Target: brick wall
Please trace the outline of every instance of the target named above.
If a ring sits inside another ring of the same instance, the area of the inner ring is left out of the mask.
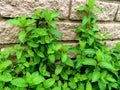
[[[62,42],[72,45],[76,45],[75,40],[74,40],[76,36],[75,32],[75,28],[81,21],[80,22],[82,15],[81,13],[77,13],[75,9],[76,8],[81,5],[84,5],[86,2],[86,0],[0,0],[0,48],[7,47],[19,42],[17,39],[17,37],[19,30],[18,28],[7,24],[6,21],[9,18],[13,18],[21,16],[21,15],[26,13],[28,16],[28,17],[38,8],[48,8],[52,10],[59,10],[61,14],[59,15],[60,21],[55,23],[59,24],[58,25],[58,30],[60,30],[63,35],[63,39]],[[104,31],[106,30],[112,38],[112,40],[107,40],[107,45],[112,46],[114,46],[115,43],[120,41],[120,0],[97,0],[96,7],[98,7],[102,9],[103,13],[99,14],[95,14],[98,16],[98,24],[102,33]]]

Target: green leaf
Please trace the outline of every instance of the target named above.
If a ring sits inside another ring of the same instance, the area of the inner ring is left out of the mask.
[[[84,83],[81,83],[77,86],[79,87],[75,90],[85,90],[84,85]]]
[[[50,71],[49,73],[46,69],[46,65],[40,65],[39,70],[42,75],[45,76],[49,77],[50,75]]]
[[[68,80],[68,74],[67,76],[66,72],[61,72],[61,76],[64,80]]]
[[[26,72],[26,81],[27,83],[31,82],[31,74],[28,72]]]
[[[43,83],[43,84],[45,88],[49,88],[54,85],[55,81],[53,78],[52,78],[45,80]]]
[[[62,90],[61,87],[57,87],[57,86],[52,89],[53,90]]]
[[[88,5],[89,7],[93,7],[95,4],[96,0],[88,0]]]
[[[93,37],[89,37],[88,40],[88,44],[91,45],[94,43],[94,38]]]
[[[49,54],[53,54],[54,52],[53,48],[51,47],[49,47],[47,53]]]
[[[31,81],[32,83],[30,84],[35,85],[39,84],[45,80],[43,76],[39,75],[39,73],[38,72],[33,72],[35,73],[32,73],[31,77]]]
[[[94,49],[85,49],[84,51],[85,55],[94,55],[96,53]]]
[[[57,26],[54,22],[50,21],[52,22],[48,22],[50,23],[48,24],[54,28],[58,27]]]
[[[11,19],[6,22],[9,24],[10,24],[18,26],[22,26],[19,20],[17,19]]]
[[[24,78],[15,78],[17,79],[13,79],[11,82],[11,84],[16,86],[19,87],[27,87],[28,85],[25,80]]]
[[[87,8],[85,6],[81,6],[76,9],[78,11],[85,11]]]
[[[108,70],[112,71],[116,71],[116,70],[111,63],[105,62],[100,62],[98,65],[102,68],[108,69]]]
[[[96,53],[97,62],[98,61],[102,61],[103,59],[103,52],[100,50],[99,49]]]
[[[91,8],[90,11],[94,13],[95,12],[101,13],[102,12],[101,9],[97,8]]]
[[[76,65],[75,65],[77,69],[81,67],[84,60],[80,55],[78,55],[76,61],[77,61]]]
[[[62,35],[59,31],[54,29],[50,29],[49,32],[56,37],[59,37],[57,38],[62,39]]]
[[[95,69],[92,76],[92,82],[95,82],[99,80],[100,76],[100,72],[96,69]]]
[[[24,31],[20,31],[19,36],[20,37],[18,37],[21,43],[24,43],[26,39],[25,36],[26,38],[26,32]]]
[[[58,65],[55,70],[55,74],[57,75],[60,74],[63,69],[63,66],[62,65]]]
[[[29,56],[32,57],[34,56],[34,52],[30,49],[27,50]]]
[[[32,19],[28,19],[26,24],[24,25],[27,26],[36,22],[36,20]]]
[[[111,82],[115,83],[116,81],[114,77],[112,75],[108,74],[106,77],[107,80]]]
[[[36,48],[40,45],[38,44],[37,43],[33,41],[30,41],[26,43],[31,47],[32,47]]]
[[[52,13],[51,17],[54,18],[55,18],[60,15],[60,12],[58,11],[56,11]]]
[[[3,90],[3,88],[5,85],[5,83],[4,82],[0,82],[0,90]]]
[[[50,43],[53,39],[52,40],[49,36],[45,36],[45,41],[46,43]]]
[[[67,61],[68,57],[66,53],[62,53],[61,57],[62,61],[62,63],[65,63]]]
[[[26,26],[25,25],[27,22],[27,16],[24,14],[19,18],[18,19],[22,25],[22,26]]]
[[[106,90],[106,83],[100,80],[99,82],[98,80],[98,85],[100,90]]]
[[[38,51],[37,54],[38,56],[44,58],[46,56],[42,53],[44,52]]]
[[[55,61],[55,56],[53,55],[49,55],[49,57],[48,57],[51,63],[54,63]]]
[[[39,84],[36,89],[37,90],[45,90],[45,89],[42,84]]]
[[[86,90],[92,90],[92,84],[88,81],[86,84]]]
[[[65,64],[69,66],[74,67],[74,63],[73,60],[72,60],[69,58],[68,58],[65,63]]]
[[[11,88],[7,87],[5,87],[4,90],[13,90]]]
[[[81,51],[82,50],[86,47],[86,42],[84,41],[79,41]]]
[[[63,90],[71,90],[68,86],[67,82],[65,82],[62,86]]]
[[[11,81],[12,79],[12,75],[11,74],[7,72],[3,72],[3,74],[0,74],[0,81],[7,82]]]
[[[87,74],[81,74],[79,78],[81,80],[79,81],[84,81],[88,79],[86,75]]]
[[[70,88],[75,90],[77,87],[76,83],[72,81],[68,83],[68,84]]]
[[[56,44],[55,47],[55,49],[53,50],[57,51],[61,49],[62,45],[63,44]]]
[[[17,59],[20,59],[22,55],[22,50],[20,50],[16,52]]]
[[[84,65],[87,65],[96,66],[97,63],[96,60],[90,58],[86,58],[83,62]]]
[[[0,72],[4,71],[6,68],[12,64],[12,61],[8,60],[5,61],[4,60],[1,64],[0,62]]]
[[[82,22],[83,25],[87,24],[89,22],[89,18],[86,16],[84,16]]]
[[[8,58],[10,55],[10,50],[12,49],[8,48],[5,48],[1,53],[1,55],[4,56],[0,58],[2,59],[3,58]]]

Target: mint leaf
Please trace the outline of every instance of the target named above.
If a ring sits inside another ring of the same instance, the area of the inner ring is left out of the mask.
[[[25,80],[24,78],[15,78],[17,79],[13,79],[11,82],[11,84],[16,86],[19,87],[27,87],[28,85]]]

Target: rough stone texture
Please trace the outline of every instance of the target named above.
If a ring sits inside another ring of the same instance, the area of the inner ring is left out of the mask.
[[[116,17],[116,21],[120,21],[120,4],[118,10]]]
[[[0,38],[1,38],[0,40],[0,44],[9,43],[16,43],[18,42],[17,37],[19,30],[19,29],[10,25],[6,24],[5,20],[1,20],[3,21],[0,21]],[[66,41],[75,40],[76,35],[75,33],[75,29],[77,25],[78,27],[79,23],[65,22],[57,22],[58,28],[59,29],[63,36],[63,40]],[[109,36],[111,36],[113,40],[114,39],[120,39],[120,23],[102,23],[100,24],[99,22],[98,26],[99,25],[101,32],[107,31]]]
[[[120,39],[120,23],[101,23],[103,24],[98,24],[100,28],[101,32],[107,31],[109,36],[113,39]]]
[[[103,13],[99,14],[101,13],[97,14],[99,13],[96,13],[98,18],[98,20],[103,21],[113,21],[115,17],[116,11],[117,13],[118,4],[112,3],[110,3],[98,1],[96,3],[96,7],[100,8],[101,10],[102,8]],[[76,10],[75,9],[81,5],[81,6],[85,5],[86,1],[87,0],[74,0],[72,1],[72,5],[70,19],[75,20],[80,20],[82,15],[84,14],[81,13],[76,12]]]
[[[78,24],[79,23],[75,23],[65,22],[56,23],[58,24],[58,30],[60,30],[63,36],[63,40],[74,40],[76,36],[75,32],[75,28]]]
[[[17,37],[19,30],[18,28],[12,26],[7,24],[5,21],[6,20],[2,20],[1,22],[0,20],[0,44],[4,44],[17,43],[18,42]]]
[[[76,35],[75,32],[75,27],[79,25],[79,23],[71,23],[67,22],[65,23],[63,22],[58,24],[58,29],[62,32],[63,38],[63,40],[75,40]],[[101,33],[104,33],[102,32],[107,31],[109,36],[113,39],[120,39],[120,23],[104,23],[100,24],[100,22],[98,25],[100,28]]]
[[[120,40],[117,40],[113,41],[106,41],[106,45],[110,47],[111,48],[113,48],[114,47],[116,43],[120,42]]]
[[[0,16],[5,17],[18,17],[22,15],[23,14],[27,14],[29,17],[36,9],[41,8],[45,8],[43,9],[47,8],[51,10],[59,10],[61,14],[60,17],[61,18],[63,19],[68,18],[69,12],[69,8],[70,0],[0,0]]]
[[[87,0],[0,0],[0,48],[4,46],[5,44],[8,45],[16,43],[18,43],[17,34],[18,36],[19,29],[10,25],[6,24],[5,19],[2,19],[2,17],[6,17],[11,18],[18,17],[25,13],[26,14],[29,16],[37,9],[40,8],[47,8],[51,10],[59,10],[61,14],[60,14],[59,18],[64,19],[66,20],[61,20],[60,22],[56,22],[58,26],[58,30],[60,30],[63,36],[63,43],[74,46],[77,44],[74,42],[76,36],[75,32],[75,28],[79,23],[80,22],[75,22],[82,18],[84,13],[77,13],[75,9],[80,6],[85,5]],[[107,41],[106,44],[111,47],[117,42],[119,42],[120,38],[120,0],[95,0],[97,1],[96,6],[97,7],[102,9],[103,11],[104,12],[100,14],[96,13],[97,17],[98,15],[98,19],[100,22],[98,24],[100,28],[101,32],[107,31],[114,41]],[[72,3],[69,2],[72,1]],[[71,4],[71,8],[70,6]],[[104,20],[104,24],[103,22]]]

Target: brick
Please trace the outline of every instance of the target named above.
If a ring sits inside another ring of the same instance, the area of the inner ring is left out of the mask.
[[[5,20],[1,20],[3,21],[0,21],[0,44],[6,44],[13,43],[17,43],[18,41],[17,37],[19,30],[17,27],[14,27],[8,24],[7,24]]]
[[[58,24],[58,28],[61,32],[63,36],[63,40],[75,40],[76,36],[75,29],[79,24],[80,23],[73,23],[67,22],[63,22]],[[98,23],[99,29],[100,27],[100,32],[103,33],[104,31],[108,32],[108,34],[112,39],[116,39],[120,38],[120,23]]]
[[[117,39],[120,38],[120,23],[101,23],[103,24],[99,24],[99,25],[101,32],[107,31],[109,36],[113,39]]]
[[[120,21],[120,4],[118,10],[118,11],[116,15],[116,21]]]
[[[1,20],[3,21],[0,21],[0,39],[1,37],[0,42],[0,44],[9,43],[18,43],[18,41],[17,36],[20,29],[16,28],[18,27],[14,27],[12,26],[7,24],[5,20]],[[66,41],[75,40],[76,36],[75,30],[76,28],[79,24],[80,23],[70,22],[65,22],[61,21],[63,22],[56,22],[57,24],[57,29],[61,32],[63,36],[63,40]],[[98,23],[98,24],[100,28],[101,32],[107,31],[110,37],[111,35],[112,39],[119,39],[120,37],[120,23]]]
[[[0,16],[5,17],[10,17],[12,18],[21,16],[23,14],[27,14],[29,17],[36,9],[40,8],[44,8],[44,9],[46,8],[52,10],[59,10],[61,14],[60,13],[60,18],[63,19],[64,19],[68,18],[69,10],[69,8],[70,0],[0,0]]]
[[[113,48],[115,45],[116,44],[119,42],[120,42],[120,40],[117,40],[113,41],[106,41],[106,45],[111,48]]]
[[[96,3],[96,7],[100,8],[101,10],[102,8],[103,13],[98,13],[100,14],[96,13],[96,14],[98,18],[98,20],[103,21],[113,21],[115,17],[116,11],[117,13],[118,4],[112,3],[110,3],[98,1]],[[83,13],[77,12],[75,9],[80,6],[84,6],[86,4],[86,0],[72,0],[72,5],[70,19],[73,20],[80,20],[83,15]]]
[[[59,22],[58,24],[57,22],[58,28],[59,31],[60,29],[60,33],[61,32],[63,36],[63,40],[75,40],[76,34],[75,33],[75,29],[78,24],[79,23],[75,23],[65,22]]]

